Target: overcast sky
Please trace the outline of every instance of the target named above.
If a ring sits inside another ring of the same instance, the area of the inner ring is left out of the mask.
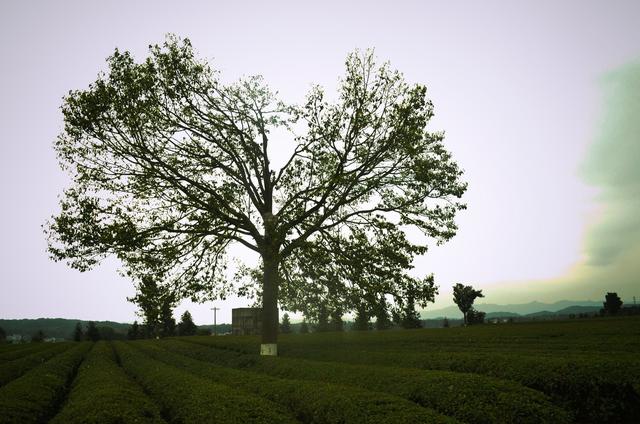
[[[450,242],[415,260],[417,274],[434,272],[441,292],[432,308],[450,305],[451,286],[459,281],[484,289],[487,303],[599,299],[608,291],[618,291],[625,301],[640,295],[640,213],[640,139],[640,1],[412,1],[292,2],[34,1],[0,1],[0,227],[0,318],[60,317],[99,320],[133,321],[136,308],[124,299],[134,293],[132,283],[116,274],[117,263],[109,261],[89,273],[80,273],[48,259],[41,224],[58,210],[57,197],[70,182],[58,166],[51,144],[62,129],[61,99],[69,90],[86,88],[105,67],[105,59],[117,47],[144,59],[149,43],[162,43],[167,32],[190,38],[198,54],[222,72],[225,80],[232,81],[244,75],[260,74],[288,102],[301,102],[313,83],[334,91],[347,54],[355,48],[375,48],[376,55],[404,73],[407,80],[426,84],[437,111],[429,129],[446,131],[446,143],[465,172],[468,209],[458,217],[459,234]],[[211,322],[211,305],[184,304],[176,312],[189,308],[198,324]],[[219,321],[230,321],[230,308],[249,304],[246,300],[220,302]]]

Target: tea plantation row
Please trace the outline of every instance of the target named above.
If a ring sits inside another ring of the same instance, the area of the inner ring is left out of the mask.
[[[630,319],[494,326],[404,331],[331,333],[281,336],[279,358],[256,356],[260,340],[255,337],[196,337],[128,342],[37,344],[0,347],[0,423],[355,423],[551,423],[640,422],[639,320]],[[607,340],[618,343],[607,352]]]

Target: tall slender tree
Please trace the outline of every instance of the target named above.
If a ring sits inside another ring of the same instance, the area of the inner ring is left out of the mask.
[[[108,59],[108,70],[86,89],[70,92],[63,103],[64,130],[54,145],[60,162],[74,182],[61,198],[61,211],[45,226],[51,256],[81,270],[90,269],[108,255],[118,256],[131,276],[151,275],[181,296],[200,300],[225,297],[236,292],[258,294],[263,307],[262,354],[277,354],[278,305],[295,312],[309,293],[326,296],[331,288],[335,300],[351,311],[356,294],[385,293],[399,298],[410,285],[417,292],[416,303],[432,301],[434,281],[409,277],[412,257],[426,252],[428,240],[444,243],[456,234],[455,213],[465,207],[459,200],[467,187],[460,179],[462,173],[443,144],[443,133],[425,131],[434,110],[423,85],[406,83],[402,75],[387,64],[377,65],[371,52],[350,54],[335,102],[328,102],[322,89],[314,86],[302,106],[286,105],[256,76],[231,84],[222,83],[217,72],[195,57],[190,41],[170,36],[162,46],[151,46],[149,58],[137,64],[130,53],[117,51]],[[261,259],[258,285],[236,285],[226,274],[226,255],[231,244],[239,244],[256,253]],[[404,231],[412,228],[426,237],[410,243]],[[321,278],[310,280],[307,269],[316,268]],[[276,161],[273,152],[286,152],[289,147],[289,155]]]
[[[82,328],[82,324],[79,322],[77,322],[75,328],[74,327],[73,340],[76,341],[82,341],[84,336]]]
[[[178,325],[178,334],[181,336],[191,336],[196,335],[197,331],[197,327],[193,321],[192,316],[189,311],[185,311],[182,315],[180,321]]]
[[[282,322],[280,325],[280,332],[284,334],[287,334],[291,332],[291,325],[289,316],[286,312],[282,317]]]

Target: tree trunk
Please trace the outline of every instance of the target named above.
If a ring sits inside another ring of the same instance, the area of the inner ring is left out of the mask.
[[[279,321],[278,310],[279,257],[277,253],[270,252],[262,255],[263,263],[263,297],[262,320],[262,336],[261,355],[277,356],[277,341]]]

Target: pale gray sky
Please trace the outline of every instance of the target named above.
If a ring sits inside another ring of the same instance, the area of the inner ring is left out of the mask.
[[[259,74],[288,101],[299,102],[314,82],[332,90],[342,72],[346,54],[356,48],[374,47],[378,57],[403,72],[409,81],[426,84],[437,111],[430,129],[446,131],[446,143],[466,173],[468,210],[459,216],[460,231],[456,238],[415,261],[417,273],[434,272],[441,291],[434,308],[450,304],[451,285],[460,281],[485,289],[487,302],[599,298],[604,291],[616,289],[616,281],[591,280],[587,286],[566,277],[588,261],[591,236],[608,204],[601,181],[580,173],[589,154],[589,169],[598,168],[598,156],[589,149],[604,136],[603,76],[640,58],[640,1],[388,1],[263,2],[127,1],[0,1],[0,212],[0,318],[60,317],[133,321],[135,307],[124,299],[134,291],[131,283],[116,274],[117,263],[109,262],[84,275],[48,259],[41,224],[57,210],[57,196],[69,182],[59,169],[51,145],[62,127],[61,99],[70,89],[82,89],[95,79],[116,46],[144,59],[148,44],[162,42],[167,32],[190,38],[200,56],[210,59],[228,81],[244,75]],[[181,305],[177,313],[189,307],[198,323],[212,322],[210,305]],[[240,300],[221,304],[220,321],[230,321],[230,307],[247,304]],[[633,287],[626,283],[621,295],[631,297]],[[637,147],[638,139],[631,136],[628,143]]]

